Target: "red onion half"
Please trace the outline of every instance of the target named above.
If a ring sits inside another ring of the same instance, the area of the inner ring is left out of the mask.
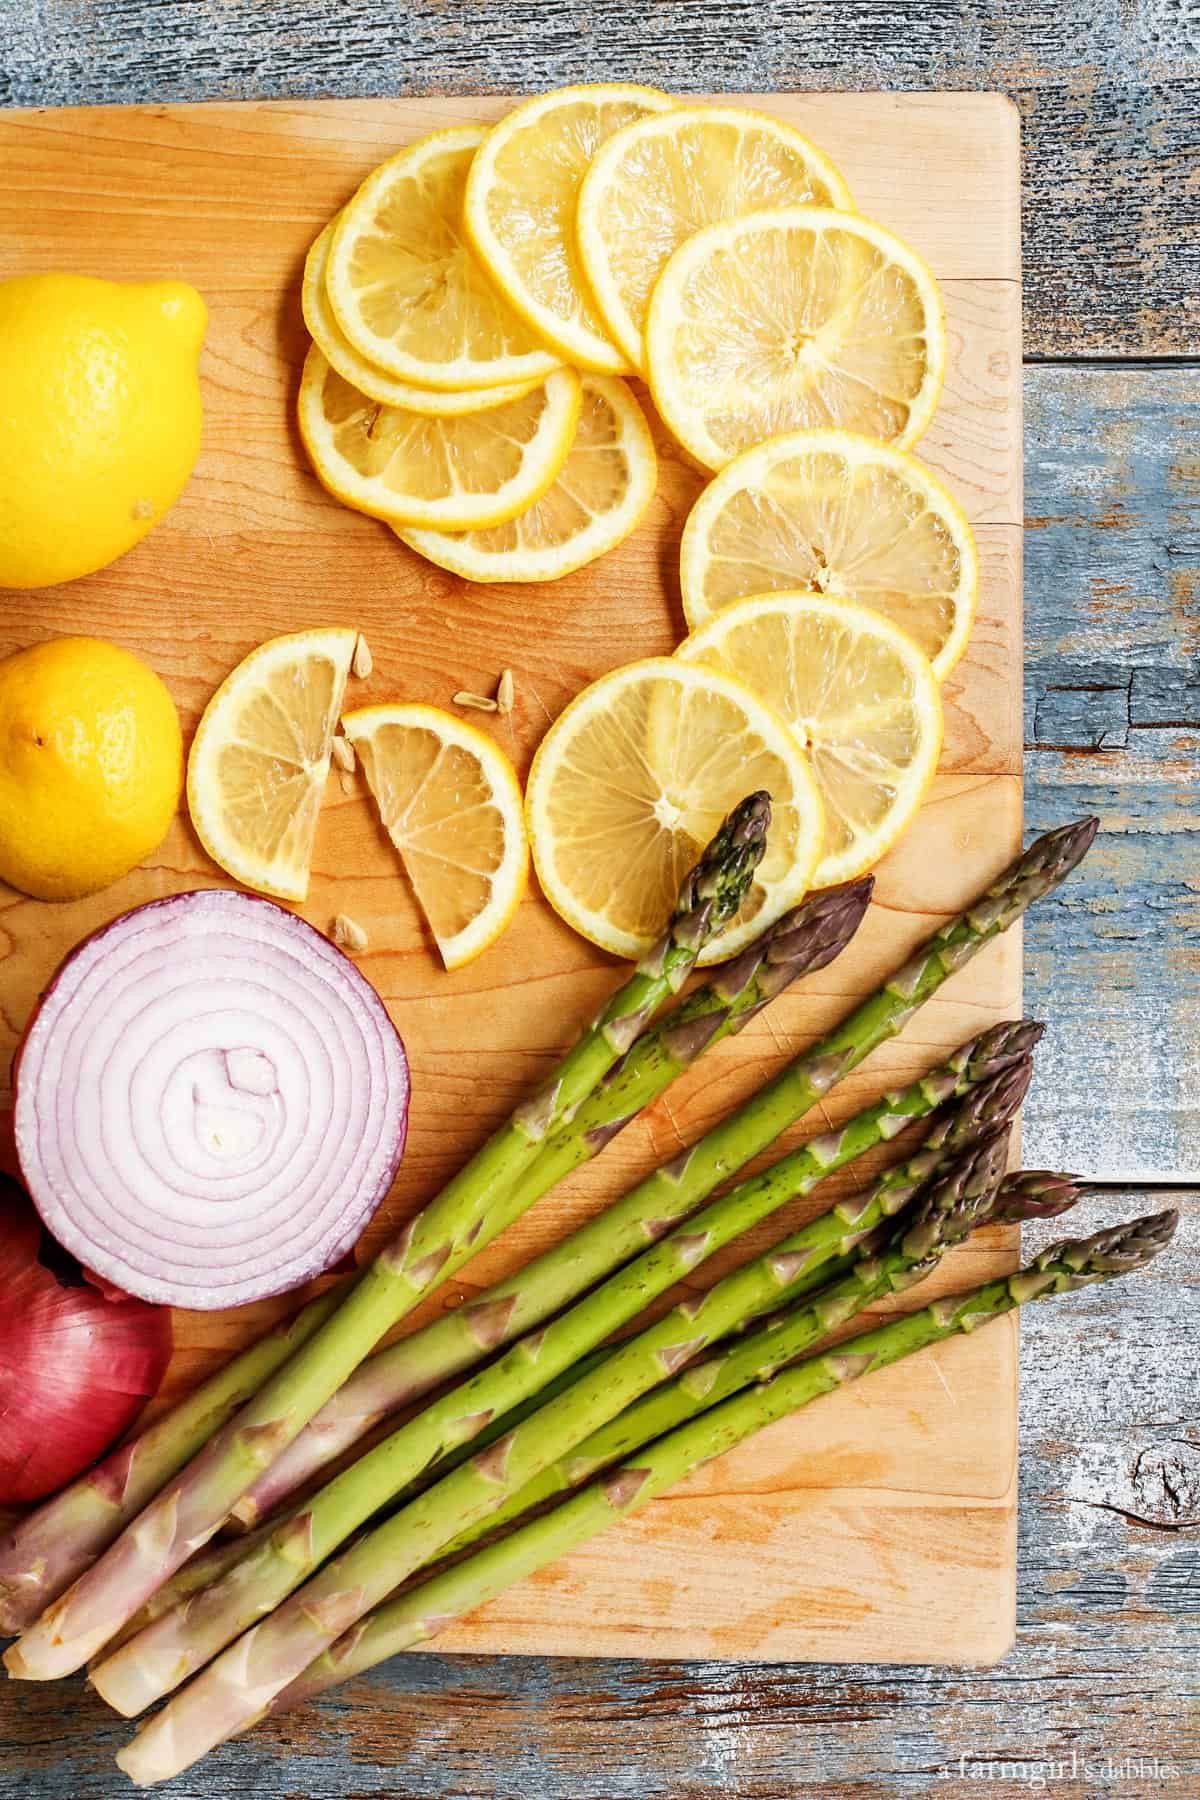
[[[124,1432],[162,1381],[173,1349],[170,1311],[135,1299],[107,1300],[75,1275],[74,1284],[59,1277],[39,1259],[43,1224],[12,1182],[0,1178],[0,1409],[0,1504],[19,1505],[43,1498],[82,1472]]]
[[[23,1179],[49,1231],[89,1269],[130,1294],[183,1307],[215,1310],[286,1291],[332,1267],[357,1240],[396,1176],[406,1136],[410,1077],[403,1045],[379,997],[351,961],[311,927],[269,900],[212,889],[151,902],[118,918],[79,946],[59,968],[28,1028],[16,1069],[15,1131]]]

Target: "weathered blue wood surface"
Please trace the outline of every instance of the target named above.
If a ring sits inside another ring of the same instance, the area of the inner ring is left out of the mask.
[[[1091,807],[1105,815],[1106,836],[1086,872],[1028,930],[1028,1000],[1052,1025],[1026,1128],[1027,1159],[1187,1184],[1200,1174],[1196,1049],[1200,999],[1196,784],[1200,758],[1200,366],[1200,166],[1196,160],[1200,26],[1193,0],[1100,0],[1092,6],[765,0],[452,3],[245,4],[222,0],[0,0],[0,98],[18,104],[537,87],[569,79],[626,76],[688,88],[995,86],[1013,94],[1025,120],[1026,348],[1033,360],[1105,358],[1104,366],[1031,367],[1027,373],[1027,803],[1031,828]],[[1032,1314],[1024,1328],[1019,1639],[1015,1652],[993,1672],[411,1658],[226,1751],[167,1790],[182,1800],[683,1800],[890,1799],[1045,1790],[1066,1800],[1200,1794],[1200,1207],[1185,1188],[1183,1239],[1145,1281]],[[32,1688],[2,1713],[1,1800],[106,1800],[128,1791],[109,1759],[126,1730],[80,1689]],[[1112,1217],[1162,1195],[1113,1193]]]
[[[1103,839],[1076,879],[1027,924],[1027,997],[1050,1025],[1026,1115],[1026,1152],[1036,1161],[1116,1178],[1200,1179],[1200,871],[1196,853],[1200,756],[1200,375],[1195,368],[1029,368],[1026,375],[1026,805],[1031,828],[1091,809],[1103,818]]]

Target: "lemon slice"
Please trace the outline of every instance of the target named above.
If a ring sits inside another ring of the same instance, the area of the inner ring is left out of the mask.
[[[467,243],[462,226],[463,193],[472,159],[486,133],[478,127],[459,127],[434,133],[388,160],[367,178],[336,221],[326,272],[327,295],[337,323],[359,355],[400,380],[443,390],[499,385],[543,377],[559,364],[494,288]]]
[[[439,391],[395,378],[360,355],[341,330],[327,299],[325,280],[329,252],[337,223],[336,219],[325,228],[312,245],[306,260],[302,289],[302,312],[310,335],[335,371],[363,394],[382,403],[434,416],[459,416],[521,397],[538,384],[538,377],[497,387]]]
[[[255,649],[225,680],[206,707],[190,751],[187,776],[187,797],[192,823],[207,854],[239,882],[259,891],[296,902],[306,899],[313,842],[321,800],[330,765],[331,747],[358,634],[353,629],[331,628],[275,638]]]
[[[681,661],[659,658],[634,663],[604,676],[577,696],[548,731],[535,757],[527,785],[526,808],[535,865],[546,899],[573,928],[606,950],[631,958],[650,946],[671,912],[681,881],[730,809],[750,792],[764,788],[772,798],[772,822],[767,849],[743,908],[725,932],[700,956],[701,963],[722,960],[735,953],[804,894],[821,852],[823,815],[819,794],[800,743],[781,719],[739,681]]]
[[[961,509],[942,484],[912,456],[850,432],[817,430],[783,435],[740,454],[701,493],[684,527],[680,555],[681,588],[688,625],[695,630],[719,609],[740,598],[784,589],[814,591],[856,599],[887,615],[917,643],[942,681],[965,650],[978,600],[978,560],[973,534]]]
[[[312,463],[323,484],[347,505],[393,523],[465,530],[500,524],[532,505],[556,478],[573,441],[581,404],[580,381],[575,373],[560,368],[519,399],[456,418],[432,417],[368,399],[337,374],[314,344],[306,359],[299,400],[299,424]]]
[[[652,288],[668,257],[690,236],[705,226],[762,209],[802,204],[851,208],[849,189],[833,163],[797,131],[771,116],[735,107],[687,107],[642,118],[620,129],[599,148],[580,186],[577,213],[577,236],[584,269],[610,336],[634,366],[644,367],[643,331]]]
[[[897,626],[865,606],[818,595],[783,593],[739,601],[720,612],[681,645],[675,655],[687,666],[708,668],[747,683],[806,740],[811,765],[825,805],[825,850],[812,880],[824,887],[850,879],[874,866],[911,823],[934,775],[942,744],[943,720],[940,691],[927,658]]]
[[[528,876],[529,857],[520,786],[509,760],[489,737],[455,717],[428,705],[376,705],[345,714],[341,727],[355,749],[384,826],[400,857],[447,969],[457,968],[481,954],[507,926],[524,892]]]
[[[582,379],[582,406],[575,438],[560,471],[542,497],[507,523],[475,532],[456,534],[402,529],[399,533],[405,543],[439,566],[474,582],[541,582],[554,580],[591,562],[623,541],[635,528],[653,497],[657,476],[657,462],[650,430],[633,394],[619,378],[587,374]]]
[[[939,394],[946,360],[945,321],[935,280],[916,253],[880,225],[851,213],[815,207],[789,207],[715,224],[690,237],[669,259],[653,291],[646,326],[647,367],[656,405],[671,430],[700,462],[714,469],[765,438],[798,428],[840,426],[908,449],[929,423]]]
[[[664,111],[674,104],[668,95],[652,88],[622,84],[595,84],[563,88],[521,103],[494,128],[476,156],[466,184],[465,221],[477,253],[516,311],[563,357],[581,367],[603,373],[626,373],[632,364],[609,339],[582,272],[575,233],[575,207],[580,182],[598,146],[615,131],[646,114]]]

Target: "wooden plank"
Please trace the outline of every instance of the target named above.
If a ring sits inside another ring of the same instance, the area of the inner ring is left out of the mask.
[[[1196,110],[1200,102],[1200,57],[1188,7],[1166,0],[1084,8],[1029,3],[981,8],[970,0],[831,8],[804,0],[664,0],[640,9],[621,0],[511,0],[505,7],[417,0],[404,8],[403,25],[377,0],[340,0],[335,31],[322,0],[232,8],[218,0],[106,0],[105,6],[28,6],[24,0],[0,0],[0,100],[23,105],[390,93],[530,91],[571,80],[634,79],[697,92],[722,89],[983,89],[1006,93],[1020,108],[1024,130],[1027,349],[1037,355],[1189,354],[1200,346],[1200,254],[1194,162]]]
[[[1050,1023],[1026,1117],[1026,1151],[1035,1161],[1083,1169],[1110,1179],[1196,1180],[1200,1172],[1200,914],[1195,865],[1196,796],[1200,765],[1200,678],[1197,661],[1200,593],[1200,472],[1195,435],[1200,371],[1174,369],[1093,371],[1042,369],[1027,374],[1027,805],[1034,826],[1086,809],[1101,813],[1105,832],[1079,877],[1029,920],[1026,937],[1029,1000]]]
[[[305,245],[371,166],[397,145],[463,116],[495,117],[506,102],[457,99],[30,112],[0,116],[0,156],[17,178],[0,197],[0,271],[100,259],[113,275],[184,274],[200,283],[212,312],[204,364],[206,431],[201,463],[181,502],[138,548],[98,577],[0,608],[0,649],[52,633],[89,629],[141,648],[170,683],[189,729],[219,678],[262,636],[334,619],[363,628],[377,671],[354,698],[447,700],[462,685],[489,691],[502,665],[516,672],[517,709],[494,725],[523,773],[547,723],[588,679],[633,655],[670,652],[682,630],[672,576],[679,528],[700,483],[663,436],[663,482],[649,519],[622,551],[548,589],[472,591],[406,552],[383,526],[339,507],[309,475],[289,419],[304,342],[295,286]],[[829,1407],[823,1435],[789,1425],[681,1493],[523,1594],[455,1627],[449,1648],[606,1653],[856,1656],[987,1661],[1012,1639],[1016,1336],[1007,1329],[956,1345],[899,1411],[885,1383]],[[1016,130],[1013,109],[993,96],[770,96],[761,102],[813,131],[896,227],[930,256],[946,294],[951,364],[927,451],[983,530],[987,574],[979,631],[951,689],[944,765],[915,829],[878,871],[877,903],[849,954],[768,1013],[656,1113],[467,1269],[461,1292],[513,1267],[713,1122],[800,1044],[843,1013],[1007,862],[1020,838],[1020,420]],[[612,969],[530,895],[498,950],[451,977],[441,972],[360,784],[333,780],[319,835],[307,917],[320,927],[345,910],[367,929],[371,948],[361,962],[400,1022],[413,1063],[415,1100],[403,1180],[363,1240],[373,1248],[460,1163],[573,1036],[612,982]],[[92,900],[51,909],[13,895],[3,902],[2,1007],[10,1044],[60,954],[86,931],[136,900],[219,878],[181,820],[146,869]],[[835,1095],[831,1118],[919,1072],[990,1020],[1020,1011],[1020,940],[1004,939],[959,976],[908,1031]],[[176,1380],[246,1335],[243,1317],[181,1323]],[[956,1258],[951,1280],[1011,1261],[1011,1236]],[[986,1394],[974,1431],[965,1433],[954,1393]],[[913,1518],[936,1514],[937,1554],[931,1557]],[[737,1530],[754,1492],[757,1532]],[[872,1571],[883,1554],[892,1576],[881,1590]]]

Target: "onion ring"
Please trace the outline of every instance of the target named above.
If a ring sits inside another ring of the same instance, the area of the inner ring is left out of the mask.
[[[16,1067],[15,1132],[22,1177],[49,1231],[91,1271],[140,1298],[205,1311],[286,1292],[330,1268],[353,1246],[391,1185],[402,1157],[407,1129],[409,1074],[405,1050],[381,1000],[354,964],[311,926],[272,902],[231,890],[204,890],[150,902],[116,919],[77,947],[54,975],[26,1032]]]

